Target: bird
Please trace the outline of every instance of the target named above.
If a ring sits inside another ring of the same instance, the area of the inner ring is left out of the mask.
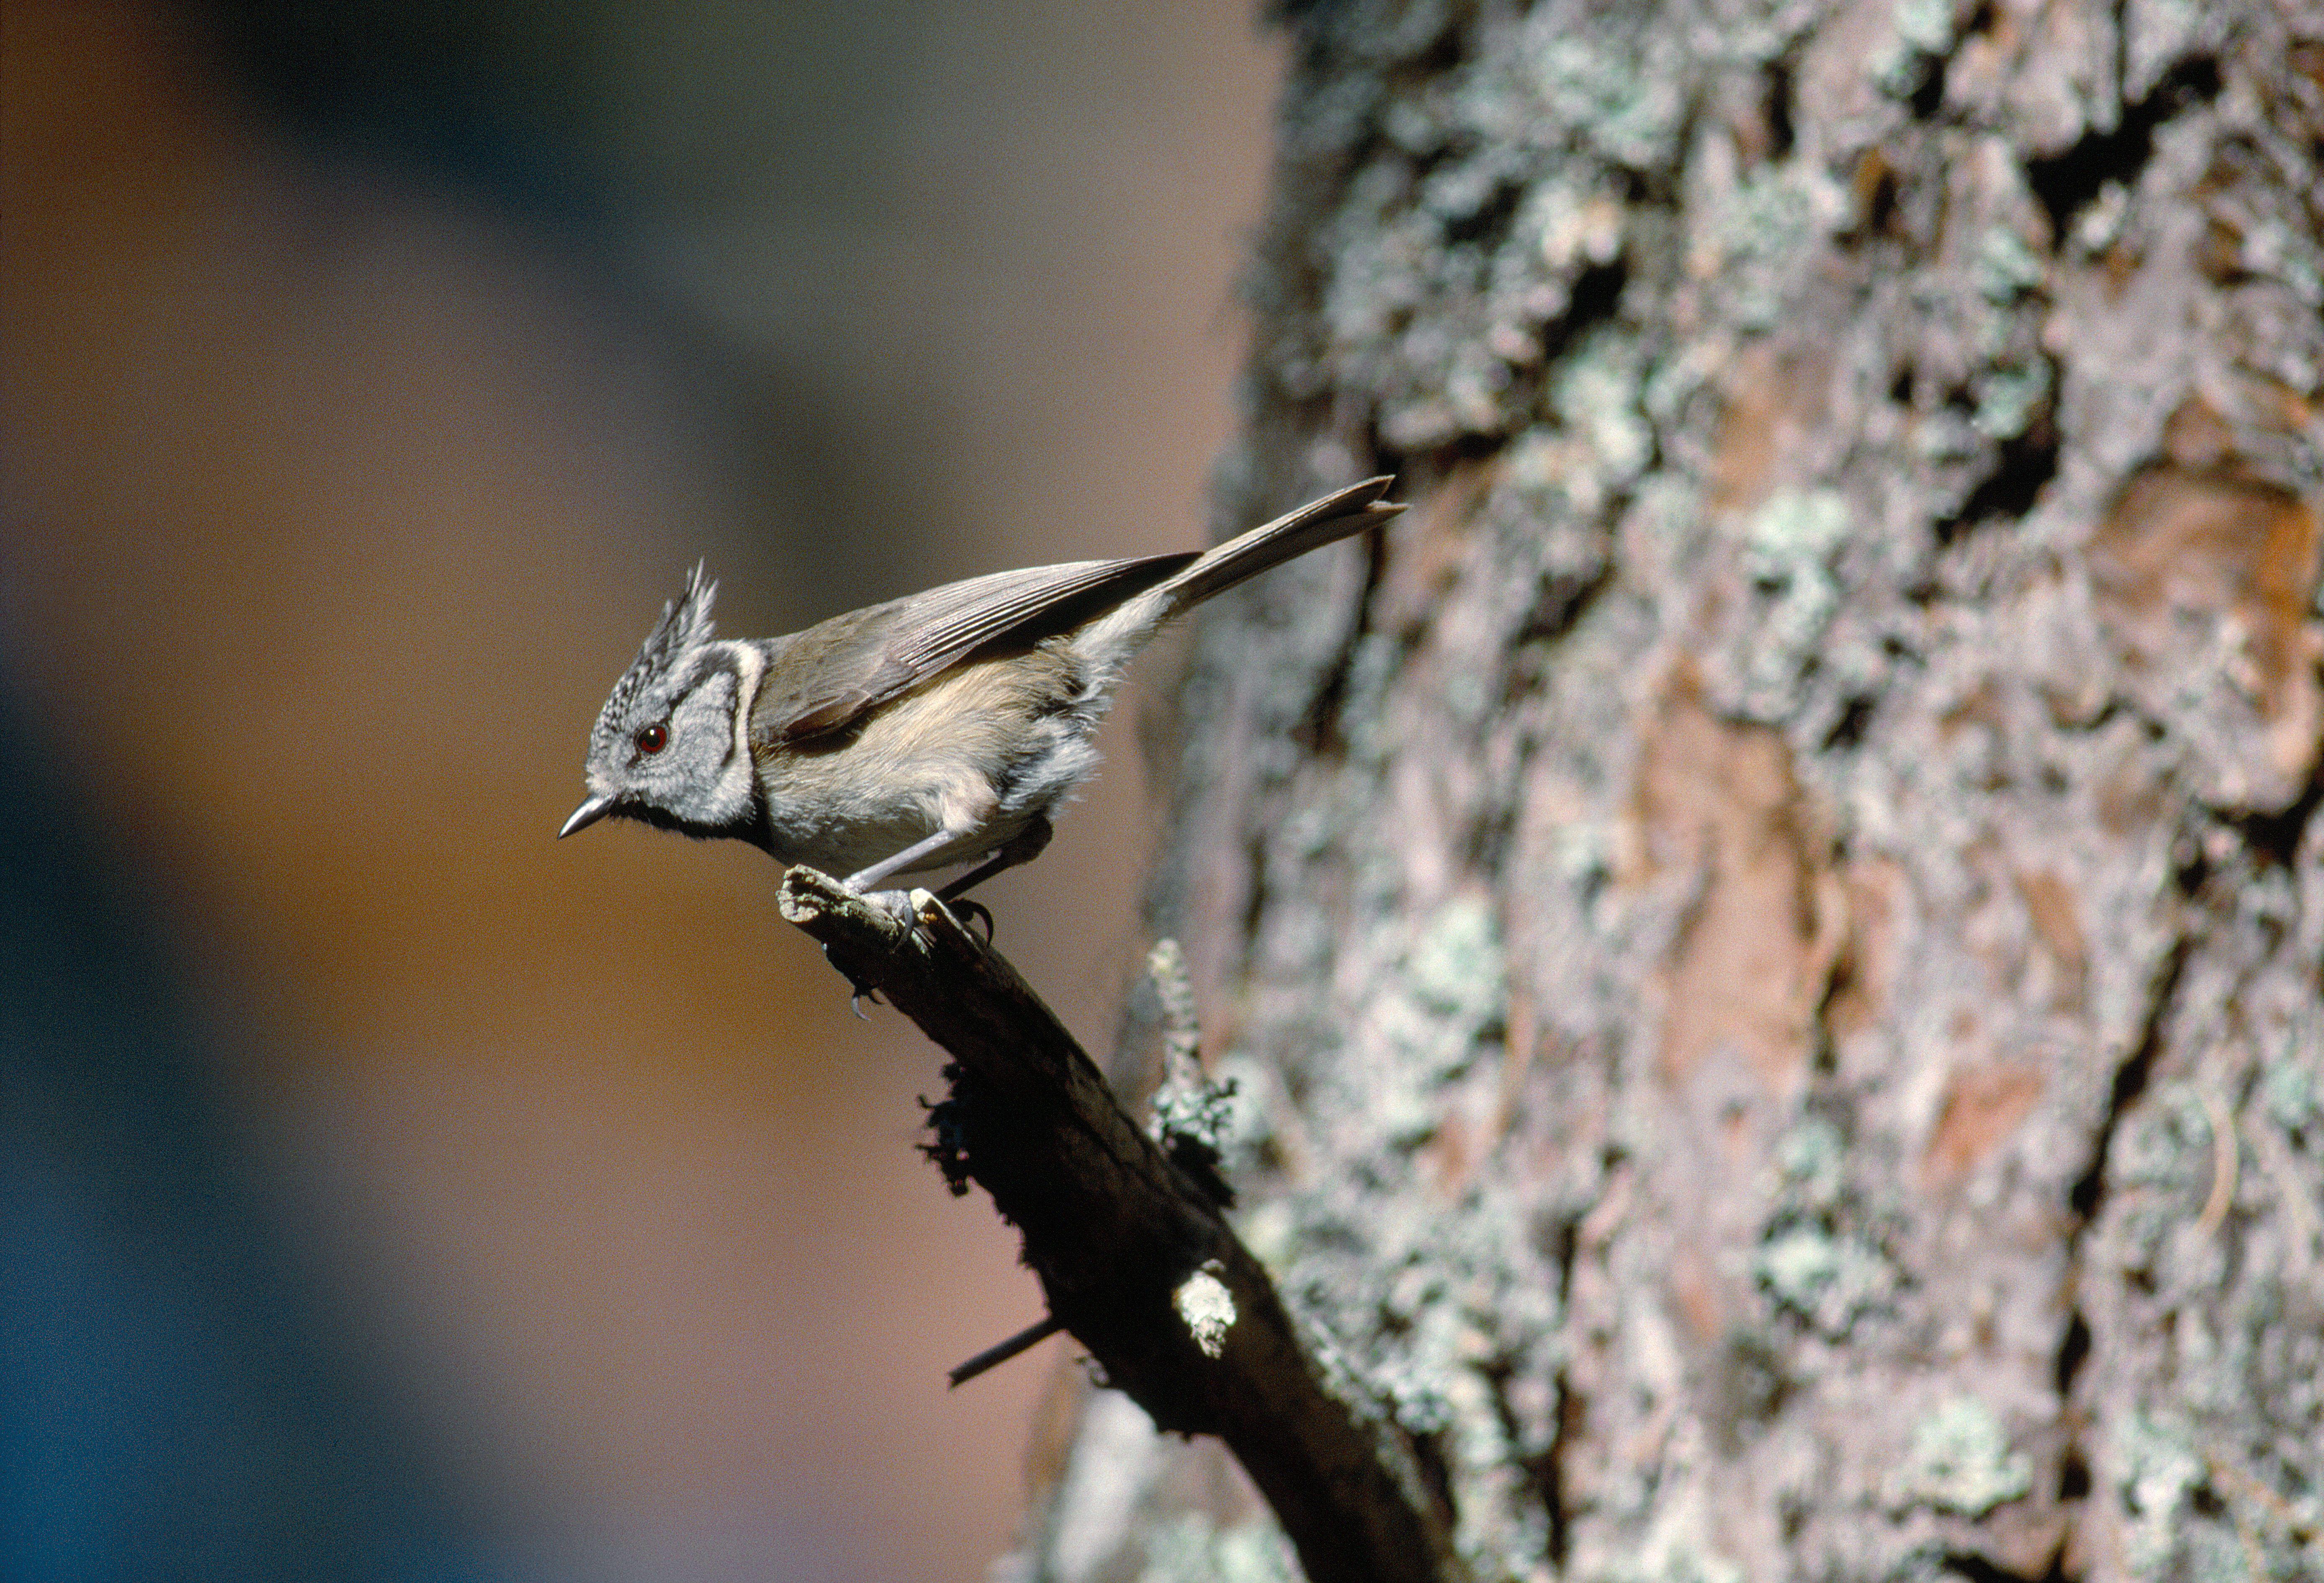
[[[1395,480],[1384,475],[1337,490],[1208,551],[1083,561],[991,573],[839,615],[795,634],[766,639],[717,639],[712,618],[715,587],[698,562],[608,697],[590,736],[583,770],[588,794],[558,830],[559,839],[608,818],[629,819],[695,837],[745,839],[785,864],[822,869],[856,894],[877,895],[887,881],[984,861],[938,893],[946,902],[1046,848],[1059,809],[1099,767],[1094,734],[1129,662],[1165,623],[1271,567],[1384,523],[1405,508],[1383,498]]]

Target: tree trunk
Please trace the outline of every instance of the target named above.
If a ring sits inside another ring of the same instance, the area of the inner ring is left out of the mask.
[[[1184,943],[1213,1070],[1239,1080],[1240,1224],[1286,1296],[1408,1436],[1478,1578],[2310,1578],[2324,1576],[2324,837],[2317,827],[2324,627],[2316,614],[2324,469],[2324,9],[2271,3],[1884,0],[1519,6],[1372,0],[1297,14],[1272,215],[1258,248],[1247,438],[1221,489],[1226,529],[1376,469],[1416,506],[1370,554],[1298,562],[1201,625],[1176,724],[1176,812],[1154,896],[1155,930]],[[1292,1564],[1212,1443],[1162,1440],[1121,1397],[1084,1391],[1053,1453],[1021,1573],[1057,1580],[1264,1575]],[[1134,1027],[1123,1081],[1150,1059]]]

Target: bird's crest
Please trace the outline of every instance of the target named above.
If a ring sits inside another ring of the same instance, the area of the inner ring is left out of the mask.
[[[640,696],[675,670],[684,657],[712,638],[715,629],[711,618],[716,583],[706,579],[704,563],[698,561],[689,573],[686,589],[677,600],[669,602],[643,643],[639,655],[617,682],[603,709],[593,742],[593,753],[609,749],[615,739],[625,736],[628,715]]]

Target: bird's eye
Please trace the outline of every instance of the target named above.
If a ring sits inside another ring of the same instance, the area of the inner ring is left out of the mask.
[[[639,731],[635,739],[638,749],[645,754],[658,754],[667,746],[669,736],[667,727],[659,723],[644,727]]]

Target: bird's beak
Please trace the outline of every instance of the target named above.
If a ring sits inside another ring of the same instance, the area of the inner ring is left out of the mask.
[[[602,793],[590,796],[568,818],[557,834],[560,839],[600,820],[612,810],[616,800],[613,793]]]

